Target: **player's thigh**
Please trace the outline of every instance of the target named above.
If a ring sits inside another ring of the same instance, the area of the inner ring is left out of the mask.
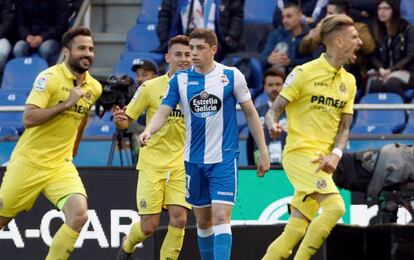
[[[237,159],[233,158],[231,159],[227,159],[220,163],[215,164],[210,168],[208,172],[210,187],[210,195],[213,203],[218,203],[223,204],[234,205],[236,197],[237,191],[237,184],[238,172]]]
[[[182,168],[174,169],[169,172],[169,176],[167,180],[165,188],[164,201],[164,206],[173,205],[177,205],[188,209],[192,209],[190,205],[185,199],[186,193],[186,178],[184,166]]]
[[[167,171],[140,170],[139,173],[136,196],[138,212],[140,215],[153,214],[157,214],[161,213],[163,204],[165,188],[165,184],[167,173]]]
[[[15,217],[20,211],[29,211],[43,188],[48,178],[48,172],[43,169],[27,165],[17,160],[12,160],[9,164],[3,178],[0,189],[0,216],[7,217]]]
[[[320,204],[308,194],[307,194],[303,192],[295,192],[295,194],[291,202],[289,203],[291,207],[295,208],[298,211],[309,220],[312,221],[315,217],[320,207]]]
[[[209,189],[209,183],[205,171],[205,164],[197,164],[186,162],[185,161],[186,183],[186,201],[194,207],[206,207],[211,205],[211,199]]]
[[[51,174],[52,176],[44,190],[44,194],[48,200],[56,206],[60,200],[65,198],[69,195],[74,194],[79,194],[87,198],[87,195],[84,186],[77,170],[75,166],[71,162],[53,170]]]

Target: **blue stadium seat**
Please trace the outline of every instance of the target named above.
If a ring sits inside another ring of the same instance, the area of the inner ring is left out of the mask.
[[[142,24],[151,24],[149,23],[157,24],[158,20],[158,11],[161,4],[161,0],[142,0],[142,3],[141,12],[137,19],[137,23]]]
[[[131,70],[133,62],[134,59],[129,58],[127,59],[122,59],[114,66],[113,70],[113,74],[117,76],[123,75],[125,74],[129,76],[135,80],[136,76],[136,73]]]
[[[45,70],[48,66],[47,62],[43,59],[38,57],[22,57],[18,58],[15,58],[9,61],[6,65],[4,71],[3,79],[1,89],[12,88],[18,88],[23,89],[30,90],[36,77],[41,71]]]
[[[263,0],[259,1],[255,0],[245,0],[244,7],[244,19],[245,23],[249,24],[254,23],[260,23],[271,24],[273,19],[273,13],[276,7],[276,0]]]
[[[125,52],[149,52],[157,47],[159,44],[158,36],[156,34],[156,24],[137,24],[130,28],[127,35],[126,42]]]
[[[0,89],[0,106],[18,106],[25,105],[25,102],[27,98],[28,91],[23,89],[9,89],[5,88],[7,89]]]
[[[400,8],[402,17],[408,21],[413,25],[414,25],[414,1],[412,0],[401,0]]]
[[[269,97],[267,93],[264,92],[262,93],[255,98],[254,103],[255,107],[257,108],[262,105],[266,104],[269,100]]]
[[[403,110],[359,110],[357,114],[355,122],[355,126],[385,126],[389,126],[393,133],[396,133],[400,131],[404,128],[406,119],[406,112]],[[400,104],[404,103],[402,98],[398,94],[390,93],[370,93],[361,98],[360,104]]]
[[[354,134],[391,134],[393,133],[391,128],[389,126],[383,125],[354,125],[351,130],[351,133]]]
[[[408,118],[406,126],[404,129],[402,133],[405,134],[414,134],[414,110],[408,110]],[[413,98],[411,103],[414,104],[414,98]]]
[[[11,126],[4,125],[0,125],[0,137],[19,136],[17,135],[19,135],[17,129]]]
[[[8,125],[13,125],[17,127],[15,128],[23,128],[23,112],[19,111],[0,111],[0,121],[3,126],[3,124]]]
[[[237,110],[236,113],[237,123],[239,134],[247,125],[247,123],[244,112],[241,110]]]
[[[410,100],[414,98],[414,88],[412,89],[408,89],[404,91],[404,95],[406,99],[406,100]]]
[[[99,122],[97,119],[96,121],[89,122],[91,123],[85,128],[83,135],[86,136],[112,136],[112,135],[115,131],[116,130],[114,124],[111,122]]]

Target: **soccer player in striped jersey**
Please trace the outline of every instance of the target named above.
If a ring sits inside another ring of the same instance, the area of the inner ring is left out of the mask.
[[[238,131],[236,117],[236,104],[238,103],[245,114],[251,132],[259,148],[261,154],[257,166],[258,175],[262,177],[269,168],[269,159],[263,131],[258,115],[255,109],[244,77],[237,68],[225,66],[214,61],[214,55],[217,50],[217,37],[210,29],[196,29],[190,35],[190,47],[193,66],[185,72],[179,72],[170,80],[168,92],[159,109],[153,117],[140,137],[141,144],[146,145],[152,135],[162,127],[171,111],[179,104],[184,115],[186,128],[186,137],[184,153],[184,157],[186,172],[187,190],[186,199],[193,207],[197,222],[199,248],[202,259],[216,259],[225,260],[230,258],[232,238],[230,224],[231,211],[234,204],[237,192],[238,144]]]

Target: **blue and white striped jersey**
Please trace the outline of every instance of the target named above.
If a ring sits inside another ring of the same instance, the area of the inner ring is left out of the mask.
[[[236,117],[236,103],[243,103],[251,98],[244,75],[237,68],[225,66],[215,62],[215,68],[207,74],[202,74],[195,72],[194,67],[184,71],[179,72],[170,80],[167,95],[161,103],[174,108],[179,104],[184,115],[186,128],[186,138],[184,154],[184,160],[191,163],[203,163],[208,164],[221,162],[225,159],[230,158],[238,158],[239,153],[238,148],[238,131]]]

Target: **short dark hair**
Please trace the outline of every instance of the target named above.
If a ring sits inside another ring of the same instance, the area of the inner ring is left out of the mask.
[[[70,49],[74,38],[79,35],[92,37],[92,34],[89,28],[82,26],[78,27],[75,27],[71,28],[64,33],[62,37],[62,46]]]
[[[336,13],[341,14],[348,14],[349,12],[349,3],[344,0],[330,0],[329,5],[334,5],[336,10]]]
[[[280,77],[282,77],[280,78],[285,79],[285,73],[280,70],[276,68],[270,67],[272,68],[267,69],[264,74],[263,81],[264,82],[267,77],[272,76],[277,77],[275,76]]]
[[[296,9],[297,11],[301,13],[303,12],[301,7],[299,3],[291,2],[287,3],[283,8],[283,9],[292,8]]]
[[[173,45],[177,44],[181,44],[187,46],[189,46],[189,37],[188,37],[184,35],[177,35],[169,40],[168,45],[168,49],[170,49]]]
[[[217,37],[216,35],[212,30],[204,28],[196,28],[198,29],[194,29],[190,34],[189,38],[192,39],[202,39],[211,46],[216,45],[217,47],[218,43]]]

